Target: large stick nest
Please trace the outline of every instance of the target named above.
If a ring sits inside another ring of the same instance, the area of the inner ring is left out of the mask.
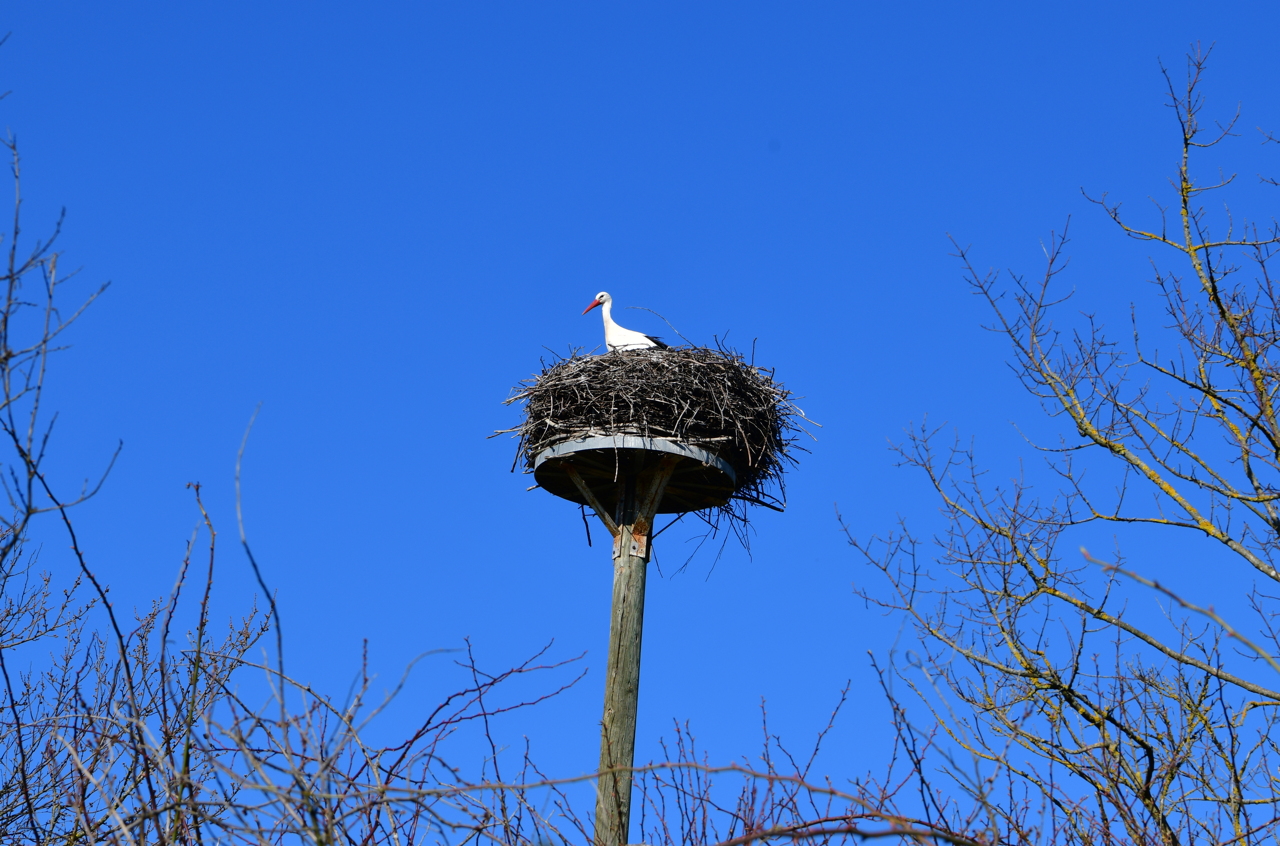
[[[796,437],[801,431],[797,419],[804,416],[793,403],[791,393],[774,378],[773,371],[745,362],[740,354],[730,350],[690,347],[617,351],[598,356],[577,354],[545,364],[542,371],[519,385],[508,403],[524,402],[525,419],[511,431],[519,434],[519,452],[526,469],[532,471],[536,457],[545,449],[562,442],[598,435],[632,435],[668,439],[700,447],[727,461],[736,470],[738,502],[764,504],[779,509],[783,502],[783,475],[786,464],[795,464]],[[742,509],[730,509],[744,517]]]

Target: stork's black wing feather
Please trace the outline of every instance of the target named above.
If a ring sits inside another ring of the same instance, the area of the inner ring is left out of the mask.
[[[646,335],[644,336],[654,343],[657,348],[662,349],[669,349],[669,345],[665,344],[659,337]]]

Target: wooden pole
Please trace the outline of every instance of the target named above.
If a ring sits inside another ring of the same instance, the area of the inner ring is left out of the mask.
[[[628,842],[638,701],[646,574],[651,548],[652,520],[677,459],[669,455],[653,470],[621,480],[614,547],[614,572],[609,646],[601,740],[600,773],[597,790],[595,846],[624,846]]]

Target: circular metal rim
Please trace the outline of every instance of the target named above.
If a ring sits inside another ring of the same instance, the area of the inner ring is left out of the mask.
[[[667,453],[689,458],[716,468],[728,476],[732,484],[736,486],[736,474],[730,464],[715,454],[695,446],[659,438],[650,438],[632,435],[614,435],[610,436],[595,436],[562,442],[544,450],[535,458],[534,466],[535,470],[549,459],[563,457],[580,451],[606,449],[634,449]]]

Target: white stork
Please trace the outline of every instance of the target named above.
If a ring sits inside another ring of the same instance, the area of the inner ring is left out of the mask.
[[[606,292],[599,292],[593,302],[582,312],[585,314],[597,306],[603,306],[603,320],[606,345],[610,351],[654,348],[665,349],[669,347],[658,338],[621,327],[612,319],[611,312],[612,297]]]

